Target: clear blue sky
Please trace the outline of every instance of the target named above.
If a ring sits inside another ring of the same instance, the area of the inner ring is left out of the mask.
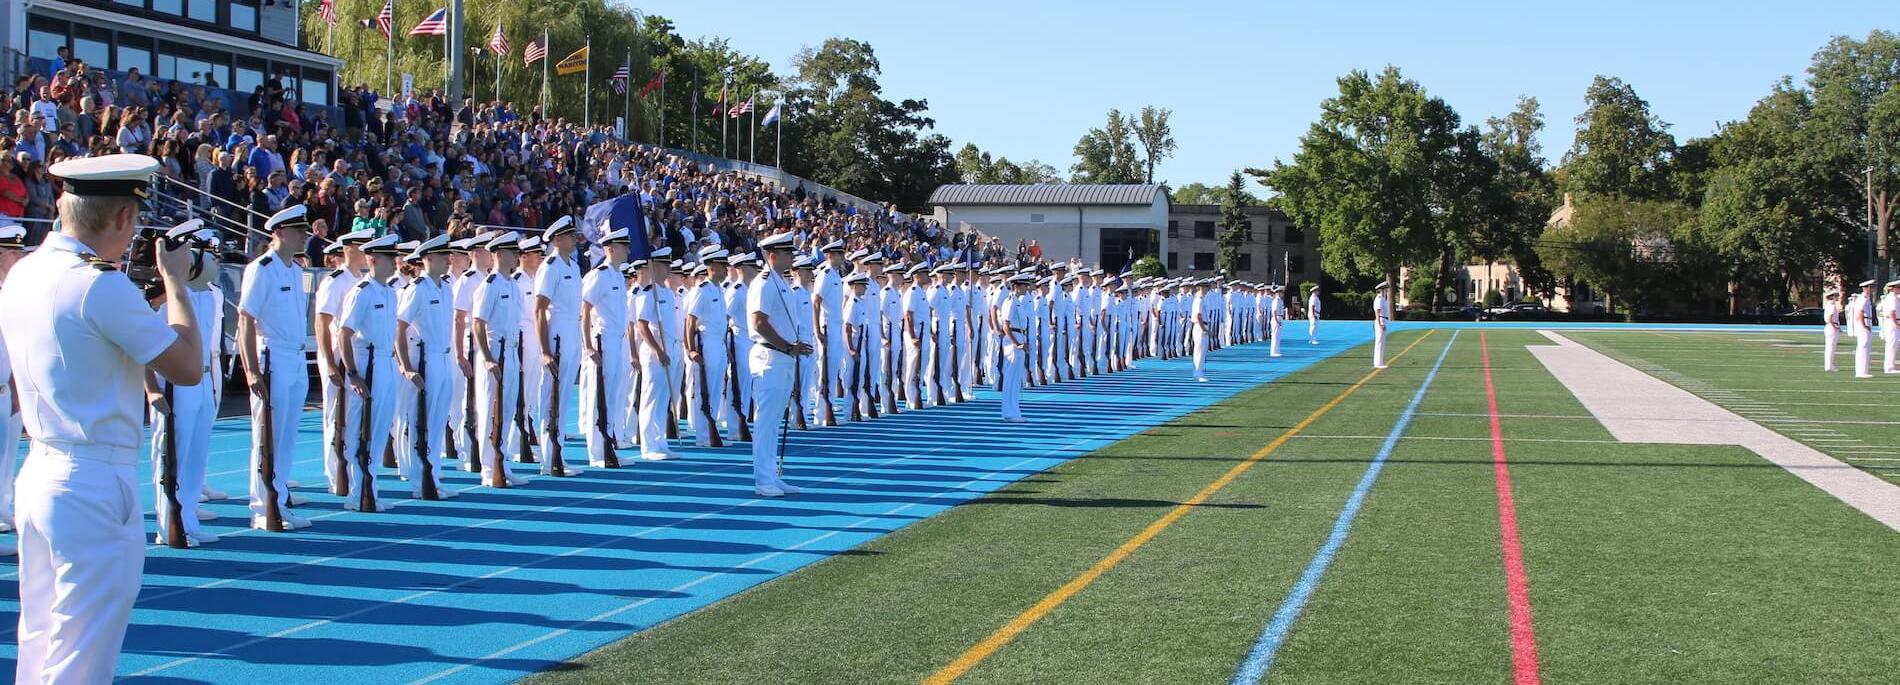
[[[1040,159],[1067,173],[1074,141],[1114,106],[1128,112],[1149,104],[1170,108],[1178,152],[1157,169],[1157,178],[1174,184],[1223,182],[1231,170],[1290,158],[1323,99],[1336,93],[1335,78],[1353,69],[1377,70],[1390,63],[1452,105],[1469,124],[1507,112],[1521,94],[1537,97],[1547,118],[1544,155],[1554,163],[1570,145],[1584,89],[1595,74],[1617,75],[1630,83],[1681,140],[1712,133],[1720,122],[1738,120],[1783,74],[1801,78],[1812,53],[1834,34],[1864,37],[1872,29],[1900,30],[1900,1],[1806,0],[1520,2],[1060,2],[807,0],[800,2],[646,0],[629,4],[672,19],[684,37],[725,36],[736,49],[762,57],[784,74],[797,50],[836,35],[868,41],[878,53],[886,98],[926,97],[940,133],[1014,160]]]

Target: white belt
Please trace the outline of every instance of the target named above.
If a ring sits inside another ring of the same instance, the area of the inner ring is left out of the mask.
[[[121,447],[92,443],[77,443],[33,440],[35,457],[44,456],[62,457],[73,460],[97,462],[120,466],[137,466],[144,455],[136,447]]]
[[[260,339],[261,344],[264,349],[268,349],[287,352],[304,352],[304,341],[300,340],[294,343],[276,340],[267,337]]]

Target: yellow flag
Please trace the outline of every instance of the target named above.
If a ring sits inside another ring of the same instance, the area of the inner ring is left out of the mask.
[[[589,56],[589,48],[583,47],[563,59],[555,65],[555,72],[559,75],[566,75],[580,73],[586,70]]]

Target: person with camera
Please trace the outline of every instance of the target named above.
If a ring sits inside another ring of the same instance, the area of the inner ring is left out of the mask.
[[[303,270],[293,260],[305,243],[310,225],[303,205],[293,205],[270,216],[264,224],[270,237],[269,250],[246,266],[241,282],[238,309],[237,337],[240,357],[250,390],[251,415],[253,420],[250,501],[252,527],[277,533],[310,526],[309,519],[288,513],[287,508],[302,501],[289,493],[295,445],[308,387],[305,348],[309,325],[309,296],[304,289]]]
[[[152,258],[162,283],[166,314],[158,314],[116,262],[136,235],[140,201],[148,197],[158,161],[143,155],[110,155],[60,163],[51,172],[63,180],[66,192],[59,201],[62,229],[12,268],[0,293],[9,359],[32,449],[18,479],[19,577],[20,614],[16,682],[106,682],[112,679],[133,604],[140,590],[145,543],[136,490],[145,405],[144,380],[147,369],[178,385],[197,385],[203,378],[202,342],[187,292],[191,250],[158,245]]]
[[[151,442],[155,512],[158,528],[155,543],[179,547],[194,547],[217,542],[220,537],[202,529],[199,522],[216,518],[212,511],[197,506],[205,492],[210,437],[217,406],[217,345],[222,297],[211,285],[218,273],[217,252],[210,240],[217,229],[205,227],[203,220],[193,219],[175,226],[164,234],[169,244],[190,246],[193,254],[188,276],[189,299],[203,342],[203,369],[208,382],[191,385],[176,384],[161,378],[149,378],[148,393],[152,393],[153,432]],[[156,276],[135,263],[128,271],[135,283]],[[139,243],[134,243],[133,254],[135,261],[141,254]],[[166,315],[167,304],[158,310]]]

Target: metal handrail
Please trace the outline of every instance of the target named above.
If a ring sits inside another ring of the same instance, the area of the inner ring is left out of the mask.
[[[267,219],[269,217],[246,206],[238,204],[212,194],[204,190],[179,180],[160,175],[159,179],[170,186],[186,189],[200,197],[228,207],[261,220]],[[263,232],[252,229],[246,223],[245,230],[262,234]]]

